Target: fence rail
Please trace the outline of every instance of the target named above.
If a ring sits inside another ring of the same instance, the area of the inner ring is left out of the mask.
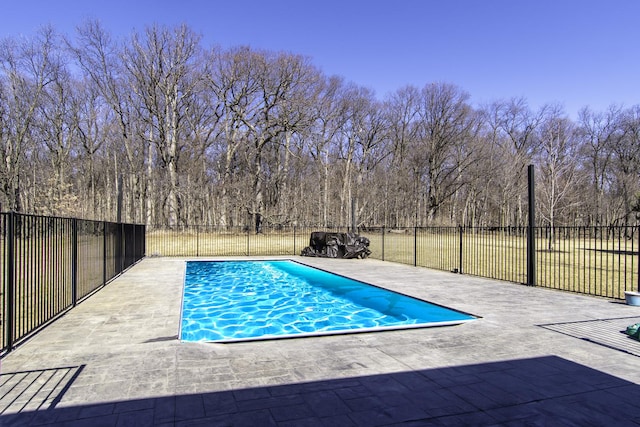
[[[143,257],[145,253],[145,225],[126,224],[20,214],[16,213],[0,213],[0,302],[0,355],[9,351],[24,340],[102,287],[110,280]]]
[[[384,227],[361,229],[357,232],[370,239],[371,258],[525,284],[529,283],[527,275],[528,267],[527,238],[530,227],[522,226],[512,227],[425,227],[391,228]],[[604,227],[533,227],[535,249],[535,285],[544,287],[618,299],[624,298],[624,291],[640,290],[640,234],[638,226]],[[305,227],[264,227],[259,235],[246,228],[220,228],[205,226],[184,226],[173,230],[154,228],[147,231],[147,254],[159,256],[235,256],[298,255],[309,242],[310,232],[315,231],[346,232],[350,227],[319,228]]]

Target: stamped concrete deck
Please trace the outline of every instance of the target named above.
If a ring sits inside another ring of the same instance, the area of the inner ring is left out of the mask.
[[[182,343],[177,341],[184,259],[148,257],[3,359],[0,380],[0,425],[139,426],[147,425],[346,426],[408,425],[419,426],[563,425],[640,426],[640,342],[628,338],[620,331],[627,325],[640,321],[640,308],[613,301],[371,260],[336,260],[301,258],[296,260],[481,316],[480,320],[451,327],[229,344]]]

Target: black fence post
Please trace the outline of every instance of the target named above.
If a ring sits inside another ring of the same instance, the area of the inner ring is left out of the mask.
[[[15,266],[15,213],[12,211],[7,214],[6,221],[6,239],[7,239],[5,263],[6,267],[6,280],[7,302],[6,307],[7,309],[5,322],[5,333],[7,348],[7,353],[13,349],[15,337],[15,322],[16,318],[15,307],[15,276],[14,272]]]
[[[72,221],[72,267],[71,274],[72,296],[72,305],[74,308],[77,304],[78,286],[78,281],[77,277],[78,273],[78,220],[74,218]]]
[[[103,235],[103,275],[102,286],[105,286],[107,281],[107,223],[106,221],[102,221]]]
[[[528,169],[528,221],[527,244],[527,285],[532,286],[536,286],[536,257],[535,224],[535,187],[534,166],[529,164]]]
[[[417,227],[414,227],[414,266],[417,266]]]
[[[131,265],[135,264],[138,260],[137,253],[138,255],[137,246],[138,241],[137,236],[137,226],[133,223],[131,227],[133,237],[131,243],[132,248],[131,249]]]
[[[381,260],[384,261],[385,253],[385,226],[383,226],[382,229],[382,243],[381,256]]]
[[[296,227],[294,224],[293,229],[293,253],[295,256],[297,252],[296,249]]]
[[[119,233],[118,246],[119,254],[118,258],[119,262],[119,266],[117,274],[120,274],[124,270],[125,260],[125,249],[124,251],[125,245],[124,224],[120,222],[118,224]]]
[[[463,274],[463,228],[460,224],[458,227],[459,239],[459,265],[458,272],[459,274]]]

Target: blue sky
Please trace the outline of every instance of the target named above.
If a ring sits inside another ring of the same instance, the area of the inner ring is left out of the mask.
[[[204,46],[216,44],[226,47],[244,45],[267,50],[291,52],[307,56],[327,74],[341,75],[347,80],[373,89],[380,98],[408,84],[420,87],[432,82],[445,82],[457,85],[470,94],[472,103],[476,106],[499,99],[524,96],[535,109],[546,103],[560,103],[572,118],[581,107],[588,106],[597,111],[605,111],[612,103],[629,107],[640,102],[640,0],[386,0],[324,0],[320,1],[288,0],[108,0],[0,0],[0,37],[30,36],[43,24],[50,24],[60,32],[72,35],[76,26],[87,19],[98,19],[115,37],[124,37],[151,24],[178,25],[184,23],[202,35]]]

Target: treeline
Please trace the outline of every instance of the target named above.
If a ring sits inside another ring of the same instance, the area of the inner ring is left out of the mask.
[[[123,220],[162,226],[197,224],[222,226],[293,225],[329,226],[351,224],[352,207],[360,226],[467,225],[517,225],[527,221],[526,165],[536,165],[537,217],[542,225],[603,225],[635,223],[640,206],[640,105],[627,108],[613,106],[604,112],[583,108],[576,122],[556,104],[533,111],[524,99],[499,100],[488,105],[471,106],[469,94],[451,83],[428,83],[422,88],[406,86],[381,101],[368,89],[321,72],[308,58],[295,54],[254,50],[249,47],[223,48],[203,46],[200,37],[186,26],[171,28],[154,26],[117,41],[96,22],[86,22],[71,36],[63,36],[46,27],[30,38],[16,37],[0,41],[0,201],[2,210],[115,220],[120,205]]]

